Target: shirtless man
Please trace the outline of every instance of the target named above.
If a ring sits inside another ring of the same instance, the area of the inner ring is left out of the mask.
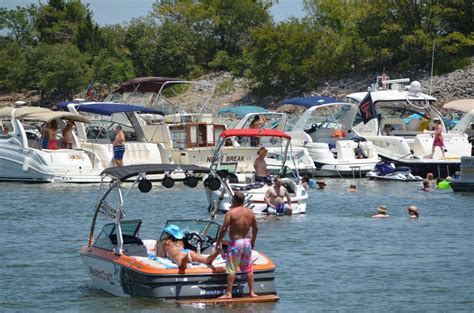
[[[219,247],[226,232],[229,228],[229,234],[231,241],[226,254],[226,271],[228,275],[227,280],[227,290],[225,294],[219,298],[224,299],[228,299],[232,298],[233,285],[236,276],[237,266],[241,271],[246,273],[247,282],[249,287],[250,297],[258,297],[254,290],[254,278],[251,255],[254,248],[258,230],[256,218],[252,210],[243,206],[245,196],[242,192],[236,191],[232,199],[232,204],[230,210],[226,213],[223,224],[220,230],[216,245]],[[250,228],[252,228],[251,240],[249,237]]]
[[[263,147],[262,147],[257,151],[258,156],[254,162],[253,167],[254,165],[255,173],[255,182],[266,182],[268,179],[268,175],[269,173],[267,168],[267,164],[265,160],[265,158],[267,154],[267,149]]]
[[[276,176],[274,181],[274,185],[268,188],[264,198],[268,206],[267,210],[269,214],[283,214],[292,215],[291,199],[287,190],[282,184],[280,176]],[[283,201],[286,196],[287,204]]]
[[[123,166],[123,157],[125,150],[125,136],[121,126],[119,124],[116,128],[116,134],[115,138],[113,142],[113,147],[114,157],[113,159],[114,165],[119,167]]]
[[[215,252],[208,256],[204,256],[199,254],[192,250],[186,249],[184,247],[184,243],[182,240],[184,237],[184,235],[177,225],[169,224],[164,231],[166,236],[162,243],[165,254],[164,256],[174,260],[180,269],[186,269],[188,262],[194,261],[210,265],[215,260],[219,253],[217,248]],[[157,256],[159,251],[156,251]]]
[[[73,132],[72,134],[75,124],[74,126],[74,122],[69,120],[66,125],[66,127],[62,130],[63,142],[63,148],[66,149],[72,149],[73,141]]]

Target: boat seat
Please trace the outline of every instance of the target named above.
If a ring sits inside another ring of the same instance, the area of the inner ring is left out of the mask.
[[[381,120],[380,125],[380,132],[381,134],[383,130],[385,126],[385,125],[389,125],[392,127],[393,131],[404,131],[406,130],[406,126],[404,120],[401,118],[385,118]]]
[[[144,245],[124,245],[124,254],[130,256],[144,256],[144,257],[148,256],[148,254],[147,247]]]

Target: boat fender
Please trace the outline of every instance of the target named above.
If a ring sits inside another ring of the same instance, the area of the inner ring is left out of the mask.
[[[22,170],[25,172],[27,172],[29,169],[31,162],[31,157],[25,157],[24,162],[22,166]]]

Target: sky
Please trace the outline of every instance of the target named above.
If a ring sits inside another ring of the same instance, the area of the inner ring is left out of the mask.
[[[130,21],[132,18],[146,15],[150,11],[155,0],[82,0],[83,3],[89,3],[91,9],[94,13],[94,20],[101,26],[112,24],[119,24]],[[279,3],[274,5],[270,11],[274,18],[275,22],[280,22],[288,19],[292,17],[300,18],[304,16],[303,7],[303,0],[279,0]],[[0,0],[0,6],[9,9],[13,9],[17,6],[25,6],[32,3],[38,3],[38,0]],[[48,0],[41,0],[42,3],[46,3]]]

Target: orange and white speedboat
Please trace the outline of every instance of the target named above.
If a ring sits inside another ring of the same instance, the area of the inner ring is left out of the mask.
[[[211,265],[193,262],[185,269],[181,269],[170,259],[159,257],[161,247],[158,243],[164,236],[163,230],[170,224],[177,225],[185,235],[183,239],[185,248],[193,250],[204,255],[208,255],[215,251],[215,243],[221,226],[213,218],[217,209],[212,211],[208,219],[194,219],[170,220],[165,222],[162,229],[155,235],[158,240],[141,238],[140,233],[141,227],[146,220],[137,219],[125,220],[125,199],[129,194],[133,194],[136,187],[145,194],[151,190],[153,184],[147,179],[148,175],[165,174],[167,178],[160,183],[169,189],[175,184],[171,175],[175,172],[185,173],[186,177],[184,183],[190,187],[194,187],[199,183],[195,175],[208,173],[209,169],[192,165],[146,164],[111,168],[102,171],[104,182],[100,189],[102,195],[99,199],[93,217],[88,244],[82,247],[80,254],[88,274],[96,287],[118,296],[154,297],[181,301],[210,302],[221,302],[215,298],[226,292],[226,283],[225,260],[219,255]],[[256,293],[263,296],[255,298],[244,297],[248,292],[245,273],[238,273],[234,288],[234,301],[252,302],[273,301],[278,300],[274,279],[275,266],[271,259],[262,253],[253,250],[252,255]],[[110,220],[104,223],[101,232],[95,237],[95,230],[99,215],[103,215]],[[123,182],[135,177],[134,183]],[[157,226],[150,223],[149,227],[153,229]]]

